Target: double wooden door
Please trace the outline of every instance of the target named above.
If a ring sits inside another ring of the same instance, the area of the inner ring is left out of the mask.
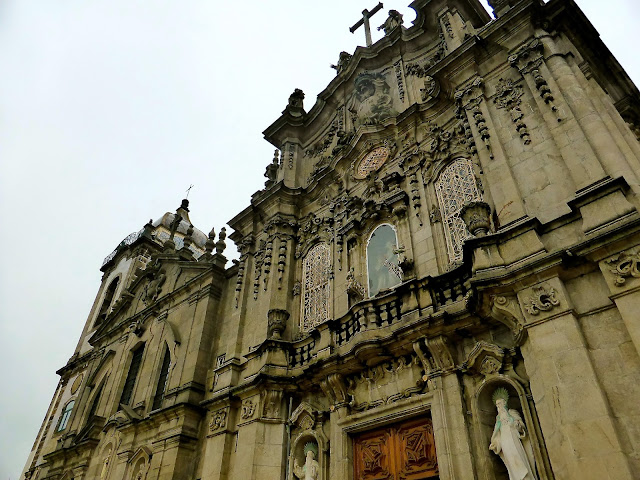
[[[432,423],[430,418],[422,418],[390,426],[374,431],[364,433],[354,438],[354,480],[406,480],[439,479]]]

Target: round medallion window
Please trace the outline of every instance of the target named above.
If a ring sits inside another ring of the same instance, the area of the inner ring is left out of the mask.
[[[364,179],[372,172],[377,171],[385,162],[389,156],[389,151],[385,146],[380,146],[370,151],[359,163],[354,176],[357,179]]]

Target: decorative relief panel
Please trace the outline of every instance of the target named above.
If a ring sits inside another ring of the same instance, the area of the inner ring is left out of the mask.
[[[614,283],[616,287],[621,287],[626,286],[627,280],[635,278],[640,278],[640,253],[634,252],[624,252],[611,258],[606,261],[607,270],[614,276]]]
[[[353,124],[356,128],[362,125],[377,125],[389,118],[394,116],[398,113],[394,105],[394,99],[391,93],[390,80],[389,82],[384,74],[379,72],[373,73],[366,72],[358,75],[354,82],[355,92],[347,107],[351,115]]]
[[[408,355],[381,363],[360,373],[346,377],[347,393],[350,400],[351,408],[355,411],[361,411],[377,407],[385,404],[389,404],[423,391],[424,383],[421,376],[421,371],[416,356]]]
[[[478,186],[471,162],[460,157],[444,169],[435,183],[436,192],[440,206],[440,214],[445,227],[445,234],[450,261],[455,262],[462,260],[462,246],[464,241],[471,236],[460,216],[460,212],[465,203],[483,199]]]
[[[227,408],[216,411],[212,414],[211,419],[209,423],[209,430],[210,434],[217,433],[224,430],[226,426],[227,422],[228,410]]]
[[[543,284],[532,288],[532,293],[524,303],[526,311],[531,315],[535,316],[543,312],[549,311],[561,304],[557,296],[557,292],[555,288]]]
[[[301,330],[308,331],[329,319],[329,304],[330,286],[329,282],[330,262],[330,255],[329,246],[324,243],[320,243],[309,250],[303,261],[303,286],[302,301]]]

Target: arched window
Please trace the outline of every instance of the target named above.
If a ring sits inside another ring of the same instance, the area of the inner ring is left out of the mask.
[[[75,400],[70,400],[65,407],[62,412],[56,431],[59,432],[65,429],[69,421],[70,417],[72,413],[75,402]]]
[[[377,227],[369,238],[367,245],[367,260],[368,288],[369,296],[372,297],[381,291],[395,286],[401,283],[403,274],[401,267],[399,265],[399,260],[397,252],[398,248],[398,243],[396,233],[393,227],[388,224],[384,224]]]
[[[464,241],[471,236],[460,216],[460,210],[465,203],[471,201],[482,200],[481,192],[479,191],[471,162],[463,157],[455,160],[442,171],[435,183],[435,188],[440,208],[450,261],[458,261],[462,259],[462,246]]]
[[[152,405],[152,410],[159,409],[162,405],[166,388],[171,360],[169,348],[165,344],[165,350],[162,364],[160,374],[158,380],[154,397]]]
[[[97,317],[96,324],[100,323],[106,318],[114,296],[118,286],[120,277],[117,277],[110,283],[105,293],[103,301]]]
[[[87,421],[91,421],[92,417],[96,415],[97,410],[100,400],[103,389],[104,383],[104,381],[100,386],[97,392],[94,397],[89,413],[87,417]]]
[[[330,288],[329,281],[330,259],[330,254],[328,245],[320,243],[309,250],[303,261],[303,281],[301,327],[301,331],[308,331],[329,319],[329,300]]]
[[[142,358],[144,350],[144,345],[140,345],[133,353],[131,362],[126,380],[123,389],[123,390],[119,404],[129,405],[139,370],[142,362]]]

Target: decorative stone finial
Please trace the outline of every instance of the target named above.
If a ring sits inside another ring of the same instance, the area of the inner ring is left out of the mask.
[[[471,234],[477,237],[485,236],[490,231],[490,225],[491,207],[486,202],[478,201],[465,203],[460,212],[460,216]]]
[[[264,183],[266,188],[270,188],[276,182],[277,178],[277,174],[279,166],[279,150],[276,149],[274,153],[274,157],[271,164],[267,165],[264,176],[268,180]]]
[[[293,93],[289,97],[288,104],[285,111],[295,116],[299,116],[305,113],[303,106],[303,101],[305,96],[303,90],[296,88]]]
[[[221,255],[222,255],[226,247],[226,243],[224,241],[226,237],[226,229],[227,228],[223,227],[220,232],[218,241],[217,241],[215,245],[216,249],[216,254]]]
[[[209,233],[208,238],[205,244],[205,250],[206,254],[211,254],[215,245],[215,230],[213,227]]]
[[[186,236],[184,238],[184,248],[187,249],[190,247],[193,242],[192,233],[193,235],[194,229],[194,228],[192,224],[190,224],[187,230]]]

